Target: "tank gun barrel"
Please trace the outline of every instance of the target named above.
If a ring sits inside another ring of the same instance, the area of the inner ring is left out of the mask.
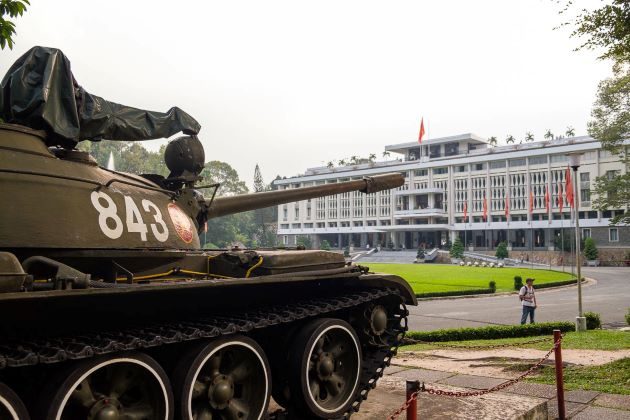
[[[386,174],[374,176],[352,181],[277,191],[262,192],[242,195],[215,198],[207,211],[207,218],[212,218],[278,205],[286,203],[355,191],[360,191],[367,194],[399,187],[404,184],[404,176],[399,173]]]

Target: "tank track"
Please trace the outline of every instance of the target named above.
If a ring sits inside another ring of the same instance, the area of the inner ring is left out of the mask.
[[[408,312],[397,289],[383,288],[326,298],[308,300],[286,305],[277,305],[259,309],[234,316],[213,316],[192,321],[170,322],[101,333],[87,333],[78,336],[14,341],[0,343],[0,370],[43,364],[48,365],[69,360],[78,360],[120,351],[141,350],[170,344],[239,333],[247,333],[251,331],[302,320],[352,308],[390,296],[397,296],[399,300],[398,310],[393,316],[400,319],[399,326],[388,331],[384,342],[364,352],[364,365],[361,373],[359,390],[356,400],[344,417],[348,418],[353,413],[357,411],[371,389],[375,387],[377,381],[396,353],[407,329],[406,319]],[[271,418],[280,419],[289,418],[286,412],[276,412]]]

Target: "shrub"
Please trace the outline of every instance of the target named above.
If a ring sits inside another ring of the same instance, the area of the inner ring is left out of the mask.
[[[344,257],[349,257],[350,255],[350,250],[349,246],[346,246],[344,249]]]
[[[506,242],[501,242],[497,247],[495,255],[497,259],[503,259],[508,257],[508,253],[507,244]]]
[[[523,281],[521,276],[518,275],[514,277],[514,289],[517,290],[521,291],[520,290],[523,286]]]
[[[541,335],[551,335],[554,329],[558,329],[564,332],[575,331],[575,323],[569,322],[559,321],[561,322],[553,322],[507,326],[492,326],[472,328],[446,329],[426,332],[416,331],[411,331],[406,334],[408,338],[425,341],[433,342],[456,341],[484,339],[491,339],[521,337],[525,337]],[[550,336],[550,345],[553,339]]]
[[[597,329],[601,329],[601,319],[599,314],[594,312],[584,312],[585,319],[586,317],[587,330]]]
[[[320,248],[321,250],[330,251],[331,247],[329,242],[326,240],[322,240],[321,245],[320,243]]]
[[[423,259],[425,257],[425,253],[423,249],[419,248],[417,251],[417,253],[416,258],[421,259]]]
[[[452,296],[461,296],[483,294],[490,294],[495,293],[496,289],[484,288],[477,289],[472,289],[449,291],[433,292],[421,293],[417,293],[415,297],[419,298],[447,297]]]
[[[625,316],[625,319],[628,325],[630,325],[630,308],[628,308],[628,311]]]
[[[494,281],[490,281],[489,284],[489,289],[493,291],[493,293],[496,292],[496,282]]]
[[[556,282],[544,283],[537,285],[533,286],[536,290],[541,289],[553,287],[557,287],[567,285],[573,284],[577,283],[577,279],[573,279],[569,280],[559,281]]]
[[[450,249],[450,254],[451,258],[463,258],[464,251],[464,247],[460,238],[458,237],[457,237],[454,242]]]
[[[584,242],[584,248],[583,252],[586,259],[587,260],[596,260],[598,257],[598,251],[594,241],[592,237],[587,237]]]

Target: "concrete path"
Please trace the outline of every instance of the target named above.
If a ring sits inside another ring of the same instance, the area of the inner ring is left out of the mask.
[[[445,328],[474,327],[486,325],[507,325],[519,323],[521,310],[517,295],[432,300],[420,302],[418,307],[410,307],[409,326],[411,330],[425,331]],[[583,310],[600,313],[604,327],[620,327],[626,325],[624,317],[630,305],[630,267],[614,267],[588,268],[584,267],[583,276],[596,279],[596,283],[583,287]],[[539,306],[536,312],[536,321],[540,322],[561,320],[574,321],[578,311],[576,286],[552,290],[541,290],[536,294]]]
[[[439,396],[421,393],[418,402],[418,418],[431,420],[436,419],[552,419],[557,418],[557,408],[556,389],[554,385],[520,382],[501,391],[477,397],[461,397]],[[358,413],[352,416],[352,420],[385,419],[405,402],[405,380],[417,380],[425,383],[428,388],[450,391],[466,391],[486,389],[505,382],[505,378],[469,375],[425,369],[410,368],[406,366],[392,365],[379,382],[378,387],[371,392]],[[608,419],[630,420],[630,396],[626,395],[608,394],[591,391],[566,391],[565,396],[565,406],[567,417],[577,420],[599,420]],[[404,419],[406,414],[402,414],[398,419]]]

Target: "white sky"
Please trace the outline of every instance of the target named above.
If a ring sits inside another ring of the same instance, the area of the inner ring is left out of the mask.
[[[509,133],[521,140],[529,130],[541,141],[547,128],[560,135],[571,125],[579,136],[585,133],[598,81],[609,75],[609,64],[595,61],[596,53],[572,51],[579,41],[569,39],[569,29],[552,30],[563,21],[555,0],[443,1],[220,1],[127,1],[33,0],[25,16],[17,20],[16,47],[0,52],[0,76],[23,53],[36,44],[60,48],[70,58],[76,79],[87,91],[123,104],[162,112],[177,105],[201,122],[207,160],[217,159],[230,163],[251,187],[255,163],[259,163],[266,182],[278,175],[291,176],[333,160],[372,153],[380,157],[385,145],[416,140],[422,115],[430,138],[472,132],[485,137],[496,135],[502,142]],[[147,143],[152,148],[161,141]]]

